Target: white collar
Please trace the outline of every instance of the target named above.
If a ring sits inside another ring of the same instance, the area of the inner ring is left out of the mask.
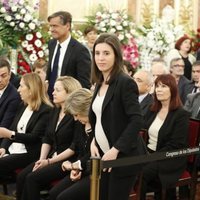
[[[71,35],[69,35],[69,36],[64,42],[60,43],[57,41],[57,46],[59,43],[62,49],[67,49],[69,43],[71,39]]]
[[[6,87],[1,90],[0,91],[0,97],[1,97],[8,86],[8,84]]]
[[[149,93],[147,93],[139,95],[138,99],[140,104],[143,100],[148,94]]]

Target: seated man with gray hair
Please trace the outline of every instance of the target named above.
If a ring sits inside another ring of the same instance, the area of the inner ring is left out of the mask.
[[[153,77],[153,81],[155,81],[156,78],[160,75],[165,74],[169,74],[169,70],[168,70],[166,62],[161,58],[155,58],[152,60],[151,67],[150,71]],[[154,93],[154,84],[152,84],[152,87],[150,91],[151,94]]]
[[[143,70],[139,70],[134,74],[133,78],[135,81],[138,87],[139,93],[139,101],[143,117],[145,115],[153,101],[153,96],[149,93],[151,89],[153,82],[153,77],[151,73],[147,71]]]

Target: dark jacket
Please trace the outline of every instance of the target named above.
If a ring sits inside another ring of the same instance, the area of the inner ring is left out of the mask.
[[[187,97],[187,100],[184,106],[184,109],[188,111],[189,112],[190,112],[192,118],[197,118],[199,117],[198,114],[200,111],[200,92],[196,93],[189,94]]]
[[[79,131],[77,131],[76,140],[74,148],[78,156],[77,160],[80,160],[81,164],[82,167],[84,171],[88,169],[87,166],[88,161],[90,158],[90,145],[92,140],[94,136],[92,129],[89,133],[86,133],[85,130],[85,125],[82,125],[80,122],[79,125]],[[89,172],[88,170],[87,173]]]
[[[38,111],[34,111],[27,125],[25,134],[17,132],[17,125],[23,113],[26,108],[26,106],[22,104],[19,109],[11,126],[10,129],[16,132],[14,140],[7,139],[3,139],[1,146],[1,147],[6,149],[7,151],[12,142],[17,142],[25,144],[26,149],[30,156],[30,161],[32,161],[38,158],[40,154],[40,150],[42,141],[42,136],[43,138],[49,119],[49,113],[51,109],[51,107],[45,104],[41,105]]]
[[[8,84],[8,85],[0,99],[0,126],[2,127],[9,128],[11,124],[12,123],[17,111],[17,109],[21,101],[19,94],[16,89],[12,84]]]
[[[178,149],[187,148],[188,146],[188,135],[189,117],[189,113],[183,109],[181,108],[169,112],[165,120],[158,133],[158,138],[156,151],[169,151]],[[159,172],[159,177],[163,186],[167,186],[175,184],[175,183],[179,178],[183,172],[186,168],[187,157],[181,157],[179,158],[171,158],[166,160],[155,162],[158,164]],[[158,113],[154,112],[149,111],[145,117],[146,127],[144,127],[148,130],[155,118],[157,114]]]
[[[147,112],[148,111],[150,106],[153,102],[153,96],[151,94],[147,94],[144,99],[140,102],[141,111],[143,115],[144,116]]]
[[[136,83],[129,77],[123,73],[120,73],[110,84],[105,97],[103,104],[101,121],[103,129],[107,137],[111,149],[114,145],[114,147],[119,150],[118,158],[133,156],[145,153],[138,151],[138,133],[142,126],[142,118],[138,101],[138,91]],[[137,173],[137,169],[132,166],[126,167],[121,167],[113,169],[120,176]],[[93,130],[95,130],[96,117],[94,111],[93,113],[92,108],[90,108],[89,117],[91,125]],[[93,102],[99,90],[100,86],[101,85],[97,85],[93,98],[92,102]]]
[[[178,89],[181,100],[184,105],[186,100],[187,99],[187,95],[192,92],[193,88],[193,83],[184,76],[181,76],[178,82]]]
[[[72,145],[74,138],[74,137],[76,130],[76,123],[71,115],[65,115],[59,124],[57,128],[56,128],[59,116],[60,108],[55,108],[51,111],[50,116],[50,120],[51,120],[49,124],[44,138],[43,139],[43,143],[47,143],[47,144],[51,145],[51,150],[49,154],[49,156],[56,152],[59,154],[64,151]]]
[[[75,78],[80,82],[82,86],[86,88],[90,88],[90,78],[91,64],[91,60],[89,52],[87,48],[81,44],[76,40],[72,38],[71,39],[67,49],[64,58],[61,71],[61,76],[68,75],[66,76],[71,76]],[[47,78],[45,79],[49,80],[50,79],[51,69],[52,60],[54,52],[57,42],[57,40],[53,39],[54,40],[50,40],[48,48],[49,48],[49,65],[47,71]]]

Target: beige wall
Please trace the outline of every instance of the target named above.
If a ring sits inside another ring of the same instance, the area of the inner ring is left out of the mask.
[[[75,22],[80,22],[85,20],[84,17],[92,13],[92,9],[94,9],[99,5],[97,4],[101,4],[108,8],[119,9],[127,9],[127,0],[48,0],[48,15],[60,10],[64,10],[68,11],[72,14],[74,23]],[[136,0],[132,0],[134,1]]]
[[[46,19],[48,15],[52,14],[54,12],[61,10],[65,10],[70,12],[73,16],[73,21],[76,23],[84,22],[85,18],[84,17],[92,14],[92,10],[96,8],[100,3],[107,8],[112,8],[113,10],[120,9],[127,9],[129,14],[133,17],[134,22],[138,24],[143,23],[144,16],[149,14],[153,16],[153,15],[160,16],[162,8],[168,4],[175,8],[176,18],[174,23],[178,24],[182,21],[190,25],[190,29],[196,30],[196,28],[200,26],[199,12],[200,8],[200,0],[28,0],[33,2],[40,1],[40,18],[44,20]],[[146,4],[146,9],[145,7]]]

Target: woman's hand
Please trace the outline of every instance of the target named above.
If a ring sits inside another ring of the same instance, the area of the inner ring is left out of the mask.
[[[65,161],[61,164],[63,165],[61,166],[63,171],[68,171],[72,170],[72,163],[69,161]]]
[[[81,179],[82,172],[78,170],[71,170],[70,177],[71,180],[73,181],[77,181]]]
[[[115,160],[117,158],[119,151],[119,150],[114,147],[113,147],[103,155],[102,159],[103,161],[110,160]],[[110,168],[109,167],[108,172],[111,172],[112,168]],[[106,169],[106,168],[102,170],[104,171],[108,170]]]
[[[42,159],[44,160],[40,160],[36,161],[32,171],[35,171],[44,167],[48,165],[49,163],[48,159]]]
[[[91,156],[94,157],[100,157],[100,156],[97,146],[95,144],[95,140],[93,137],[93,139],[90,146]]]
[[[6,128],[0,127],[0,138],[11,138],[12,132],[11,130],[10,132],[10,130]]]
[[[6,150],[4,148],[0,148],[0,158],[4,156],[6,154]]]

